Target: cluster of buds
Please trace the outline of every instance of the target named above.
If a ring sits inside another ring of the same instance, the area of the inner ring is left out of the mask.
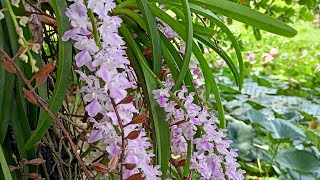
[[[36,72],[40,69],[36,66],[36,61],[32,56],[31,51],[32,51],[38,54],[41,47],[41,45],[37,43],[33,43],[30,39],[28,42],[24,36],[24,34],[23,29],[19,26],[21,26],[25,27],[29,21],[29,18],[25,16],[16,16],[13,11],[11,4],[14,6],[19,7],[20,0],[12,0],[11,3],[7,0],[7,8],[3,9],[0,9],[0,20],[4,18],[4,13],[3,15],[4,10],[9,12],[14,25],[15,26],[15,30],[18,36],[18,42],[21,46],[17,54],[20,59],[26,63],[30,62],[32,72]],[[17,19],[19,19],[19,24],[17,20]]]

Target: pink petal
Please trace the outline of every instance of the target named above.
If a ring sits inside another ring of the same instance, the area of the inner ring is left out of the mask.
[[[85,107],[86,112],[87,111],[89,116],[92,117],[96,116],[98,113],[99,112],[102,110],[102,106],[100,104],[97,100],[93,100],[92,102]]]
[[[92,60],[92,58],[89,53],[87,49],[84,49],[81,51],[75,56],[76,64],[79,67],[81,67]]]
[[[102,130],[100,129],[98,130],[93,131],[88,139],[88,143],[91,143],[101,140],[103,136],[102,135]]]
[[[96,73],[97,76],[103,79],[104,82],[105,80],[105,83],[109,83],[111,79],[111,76],[109,71],[104,68],[100,68]]]
[[[110,97],[115,99],[116,98],[122,99],[126,97],[127,93],[126,91],[122,89],[115,88],[111,87],[113,88],[110,88]]]

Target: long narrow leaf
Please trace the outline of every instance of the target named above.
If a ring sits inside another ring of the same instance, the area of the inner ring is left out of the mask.
[[[2,121],[7,121],[9,118],[13,129],[17,144],[20,157],[26,159],[35,159],[35,149],[31,147],[29,151],[26,151],[22,148],[31,134],[31,130],[29,124],[31,122],[35,122],[37,119],[37,107],[26,102],[23,96],[22,89],[25,86],[22,80],[14,77],[12,74],[6,73],[5,91],[0,95],[4,97],[2,103],[3,114],[2,112],[1,115],[3,117]],[[7,36],[3,36],[6,43],[6,45],[10,45],[10,48],[5,48],[11,56],[17,52],[19,48],[18,37],[15,31],[15,27],[13,22],[10,16],[6,16],[5,23],[9,28],[3,31],[13,31],[9,33],[8,32],[10,40],[5,38]],[[19,60],[15,60],[20,69],[22,69],[27,76],[31,76],[31,69],[29,64],[26,64]],[[17,15],[23,15],[25,11],[22,6],[14,10]],[[24,173],[29,173],[29,167],[25,166],[23,169]],[[25,38],[30,39],[31,38],[30,33],[26,33]],[[5,133],[1,137],[5,138],[6,128],[2,133]],[[3,126],[5,129],[9,123],[7,122]],[[30,32],[29,29],[24,29],[25,32]],[[33,171],[36,171],[36,168],[32,167]],[[2,4],[6,5],[4,1],[2,1]],[[15,93],[15,96],[12,94]],[[11,51],[8,50],[11,49]]]
[[[23,106],[22,102],[24,101],[24,97],[20,97],[20,93],[16,92],[17,97],[16,98],[16,102],[12,105],[14,105],[11,110],[12,115],[10,120],[15,137],[18,148],[19,154],[21,158],[29,160],[34,159],[36,156],[36,152],[34,147],[31,148],[27,150],[24,149],[24,146],[28,139],[30,138],[31,134],[31,130],[28,121],[28,119],[25,113],[23,113]],[[23,173],[26,174],[37,171],[36,167],[23,166]]]
[[[0,146],[0,162],[2,170],[5,180],[12,180],[11,174],[10,173],[9,168],[7,164],[6,159],[3,152],[1,145]]]
[[[49,103],[50,110],[54,113],[58,112],[62,104],[66,94],[68,86],[69,80],[69,76],[71,72],[72,59],[71,42],[63,42],[61,38],[63,36],[64,32],[68,30],[70,26],[67,18],[65,15],[67,5],[66,1],[59,1],[59,3],[55,0],[50,1],[55,13],[58,27],[59,43],[59,59],[57,63],[58,65],[57,69],[58,69],[56,82],[54,91],[50,100]],[[42,113],[40,116],[37,128],[31,138],[29,139],[24,148],[29,149],[42,138],[47,131],[51,125],[53,121],[47,113]]]
[[[0,125],[0,144],[2,144],[4,140],[6,135],[10,117],[11,116],[11,112],[13,93],[14,84],[15,80],[15,76],[4,69],[1,61],[0,66]],[[3,48],[10,55],[11,55],[11,51],[10,42],[6,35],[4,35],[8,32],[4,32],[5,30],[4,26],[7,26],[4,20],[0,21],[0,48]],[[15,33],[14,31],[10,33]],[[8,19],[8,17],[5,18]]]
[[[5,139],[3,144],[1,144],[4,156],[5,156],[7,164],[9,165],[13,165],[17,162],[15,160],[15,156],[14,156],[12,151],[11,150],[10,141],[11,141],[8,135],[7,135]],[[12,171],[14,172],[11,172],[11,175],[12,179],[16,180],[21,179],[21,175],[20,172],[16,171]],[[0,179],[5,179],[2,171],[0,171]]]
[[[169,41],[162,33],[161,36],[161,40],[169,51],[172,56],[174,59],[176,64],[178,65],[179,69],[182,67],[182,59],[175,47]],[[195,92],[194,101],[197,104],[199,104],[199,96],[197,91],[195,87],[194,86],[192,75],[189,69],[188,70],[186,77],[185,75],[185,79],[184,81],[186,85],[188,88],[189,92]]]
[[[204,75],[204,78],[208,80],[207,82],[209,82],[213,92],[216,101],[219,117],[220,123],[220,127],[225,128],[225,121],[224,112],[220,95],[217,85],[213,76],[213,75],[212,71],[204,57],[201,51],[195,42],[193,42],[193,44],[192,49],[194,54],[200,63],[201,68]],[[153,12],[156,16],[160,18],[175,30],[175,32],[179,34],[181,38],[185,40],[186,38],[185,28],[182,26],[170,16],[154,5],[150,5],[151,8]]]
[[[143,16],[147,25],[148,33],[150,37],[152,43],[153,63],[153,69],[154,73],[158,76],[160,76],[161,67],[162,61],[162,55],[161,51],[160,38],[158,30],[158,27],[155,20],[154,16],[151,11],[148,4],[147,0],[137,0],[137,2],[143,14]]]
[[[167,173],[170,154],[169,153],[170,147],[169,132],[169,128],[167,123],[165,120],[165,114],[163,109],[159,107],[153,96],[152,90],[158,89],[158,85],[156,81],[154,81],[154,77],[144,68],[146,67],[141,67],[144,74],[146,84],[149,97],[149,101],[151,109],[150,108],[151,112],[155,130],[157,149],[157,161],[161,166],[162,175],[162,179],[165,179]],[[138,47],[134,41],[125,25],[122,25],[119,30],[123,36],[125,41],[136,57],[139,62],[140,66],[141,66],[142,61],[146,61],[144,57]]]
[[[141,17],[139,15],[132,11],[127,9],[114,9],[113,12],[115,14],[120,15],[120,17],[123,17],[124,21],[125,21],[134,27],[137,32],[139,33],[138,27],[135,26],[139,24],[139,27],[146,31],[147,29],[145,24]],[[177,51],[174,47],[162,33],[160,33],[162,43],[165,45],[174,59],[176,64],[178,64],[179,70],[182,66],[182,59]],[[185,77],[185,82],[191,92],[196,92],[195,98],[195,102],[198,104],[199,103],[199,99],[198,94],[195,88],[193,83],[192,76],[189,69],[187,70],[187,74]],[[129,7],[139,8],[136,5],[136,3],[130,3]],[[130,22],[133,21],[135,22]],[[171,59],[166,59],[169,60]]]
[[[195,5],[191,5],[192,11],[201,15],[207,18],[221,28],[221,30],[225,33],[226,33],[232,44],[233,48],[234,48],[238,59],[240,75],[238,80],[238,84],[240,91],[242,88],[244,77],[244,65],[242,56],[239,43],[238,42],[229,29],[215,14],[210,11],[204,9],[200,7]],[[230,63],[233,61],[229,62]]]
[[[181,85],[185,76],[186,75],[189,68],[190,59],[192,54],[192,50],[193,34],[193,23],[190,9],[189,5],[188,0],[181,0],[182,5],[185,17],[186,25],[186,35],[185,44],[186,44],[184,56],[183,60],[183,64],[177,80],[172,90],[173,92],[180,88]]]
[[[232,61],[231,59],[225,51],[220,48],[212,41],[210,39],[197,34],[194,34],[195,38],[202,42],[204,44],[212,49],[226,62],[230,69],[232,73],[235,78],[237,84],[239,84],[239,74],[237,70],[236,66]]]
[[[244,65],[242,56],[239,43],[238,42],[229,29],[220,19],[218,16],[217,16],[212,12],[199,6],[192,4],[190,4],[191,11],[192,11],[207,18],[221,28],[222,31],[227,34],[228,38],[229,38],[236,53],[239,65],[240,76],[236,76],[236,69],[231,69],[235,77],[236,82],[239,87],[240,91],[242,88],[244,77]],[[178,7],[182,7],[182,5],[177,2],[169,1],[168,2],[169,4],[174,5]],[[220,55],[222,53],[218,53],[220,50],[216,48],[212,48],[215,46],[208,46],[210,47]],[[233,61],[229,61],[229,65],[231,62]],[[227,60],[223,58],[224,57],[221,57],[225,60]],[[208,45],[205,43],[204,43],[204,44]]]
[[[279,35],[288,37],[292,37],[296,35],[297,31],[293,28],[287,25],[281,21],[261,13],[246,6],[241,5],[237,3],[232,2],[228,0],[189,0],[190,6],[193,4],[197,5],[214,12],[219,13],[228,17],[260,29]],[[171,4],[172,5],[180,4],[180,0],[150,0],[152,1],[156,1],[160,3]],[[121,7],[131,6],[132,4],[131,0],[128,1],[122,4]]]
[[[220,13],[226,16],[244,23],[272,33],[288,37],[292,37],[296,35],[297,31],[279,20],[273,18],[257,11],[253,10],[246,6],[241,5],[227,0],[191,0],[191,2],[202,7],[218,13]]]
[[[180,70],[179,70],[174,58],[163,42],[161,40],[161,47],[163,52],[163,56],[166,63],[167,64],[170,71],[174,80],[176,81],[178,77],[178,75],[180,72]]]

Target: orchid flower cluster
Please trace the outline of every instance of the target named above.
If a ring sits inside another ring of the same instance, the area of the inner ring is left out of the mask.
[[[76,70],[84,84],[76,93],[85,93],[83,98],[86,103],[85,110],[89,117],[89,122],[93,123],[93,129],[88,139],[88,144],[100,141],[104,144],[110,161],[116,158],[121,160],[118,165],[122,179],[126,179],[140,173],[144,179],[154,180],[159,179],[162,174],[159,170],[160,166],[153,163],[154,154],[150,152],[152,145],[143,126],[139,123],[133,123],[134,118],[138,115],[140,111],[132,100],[127,101],[132,95],[127,92],[136,89],[136,76],[130,65],[130,61],[126,58],[125,43],[119,35],[118,30],[123,20],[117,16],[110,16],[110,12],[117,6],[112,0],[88,0],[86,4],[81,0],[71,0],[72,4],[68,7],[66,14],[71,23],[72,27],[62,38],[65,42],[71,39],[75,41],[74,47],[79,51],[75,56],[76,65],[80,69],[87,69],[86,71]],[[216,118],[210,113],[206,107],[200,107],[193,102],[194,93],[188,93],[188,89],[184,86],[174,93],[182,104],[170,100],[170,90],[174,83],[170,79],[164,82],[166,88],[153,91],[154,97],[167,114],[166,119],[170,126],[171,136],[171,154],[186,158],[188,141],[195,147],[191,157],[190,169],[197,171],[204,179],[227,179],[243,179],[243,172],[236,161],[237,153],[230,146],[231,141],[225,139],[226,130],[217,128],[215,122]],[[180,37],[169,27],[163,23],[157,27],[170,39]],[[197,62],[193,59],[190,68],[195,79],[200,79],[202,74]],[[87,14],[91,12],[95,13],[97,18],[92,21]],[[195,134],[200,131],[201,136],[195,138]],[[180,52],[184,53],[183,43],[180,48]],[[95,28],[99,37],[95,37]],[[195,82],[195,87],[200,86]]]
[[[173,155],[179,155],[179,158],[186,159],[187,149],[187,141],[191,141],[195,148],[195,150],[192,154],[190,168],[201,174],[202,179],[225,179],[226,175],[228,179],[239,180],[244,179],[243,170],[239,169],[240,165],[236,160],[237,154],[235,150],[230,148],[231,140],[225,140],[226,134],[226,129],[218,129],[215,123],[216,117],[208,111],[206,107],[202,108],[193,102],[195,93],[194,92],[188,93],[188,89],[184,86],[179,90],[175,92],[175,96],[177,96],[180,101],[180,103],[170,100],[170,96],[169,91],[174,85],[171,81],[163,82],[167,87],[153,91],[154,96],[160,107],[164,108],[167,114],[166,119],[170,126],[172,136],[171,143],[171,150]],[[198,130],[202,132],[200,137],[194,138]]]
[[[161,174],[158,166],[153,167],[152,162],[153,154],[147,151],[152,146],[147,137],[142,125],[131,123],[133,116],[139,112],[132,102],[121,103],[128,95],[127,90],[136,88],[135,82],[133,81],[134,73],[129,67],[130,63],[126,57],[125,48],[125,43],[119,35],[118,29],[123,21],[117,16],[109,16],[110,11],[117,5],[111,0],[88,0],[88,5],[84,4],[83,0],[73,0],[71,5],[67,9],[66,14],[71,22],[72,29],[66,32],[63,37],[64,42],[70,39],[75,41],[75,48],[79,50],[75,57],[76,65],[80,68],[84,65],[90,72],[87,74],[79,70],[75,71],[80,75],[82,81],[86,83],[77,93],[85,93],[84,101],[88,103],[85,108],[86,112],[88,113],[90,122],[94,123],[94,130],[88,139],[88,143],[92,143],[100,140],[105,144],[110,160],[117,156],[122,158],[124,166],[130,168],[124,168],[121,176],[125,179],[135,174],[140,173],[147,179],[153,180],[158,179]],[[94,41],[92,33],[93,29],[88,16],[88,9],[95,13],[98,17],[97,28],[100,35],[100,40],[101,46]],[[137,137],[129,138],[125,138],[132,132],[140,133]],[[103,115],[102,121],[94,118],[98,115]],[[120,129],[122,130],[121,135],[116,131]],[[125,166],[125,164],[130,164],[130,166]]]
[[[179,158],[186,159],[187,151],[187,141],[191,141],[195,148],[191,158],[190,168],[201,174],[201,179],[228,179],[239,180],[244,179],[244,171],[239,169],[240,165],[237,161],[236,157],[238,156],[236,150],[230,148],[231,140],[225,140],[227,129],[219,129],[215,123],[217,118],[208,111],[207,107],[201,107],[194,103],[195,92],[188,93],[188,90],[186,86],[182,86],[182,89],[176,91],[174,94],[181,101],[178,103],[170,99],[169,91],[174,86],[174,82],[171,76],[167,76],[166,82],[162,82],[167,87],[152,91],[160,107],[164,108],[167,114],[166,120],[170,124],[170,128],[172,136],[171,143],[171,148],[172,154],[181,156]],[[177,38],[180,42],[179,52],[184,55],[185,49],[185,44],[172,28],[163,22],[161,22],[160,29],[168,39]],[[189,67],[194,79],[194,86],[199,87],[197,80],[200,81],[203,76],[201,70],[198,66],[199,63],[192,57]],[[194,137],[198,131],[201,131],[201,136],[194,139]],[[160,8],[165,11],[164,7]]]

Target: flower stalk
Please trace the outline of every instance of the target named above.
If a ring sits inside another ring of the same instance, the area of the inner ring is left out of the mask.
[[[16,31],[19,37],[19,39],[18,41],[23,47],[27,53],[30,65],[32,69],[32,72],[37,72],[39,70],[36,66],[36,61],[33,57],[29,47],[28,42],[25,38],[23,34],[22,28],[20,27],[15,14],[11,5],[11,4],[10,0],[6,0],[6,2],[7,8],[6,8],[9,13],[13,23],[16,29]],[[28,62],[27,58],[25,61]],[[21,54],[24,55],[24,53]],[[21,55],[20,56],[21,58]]]

